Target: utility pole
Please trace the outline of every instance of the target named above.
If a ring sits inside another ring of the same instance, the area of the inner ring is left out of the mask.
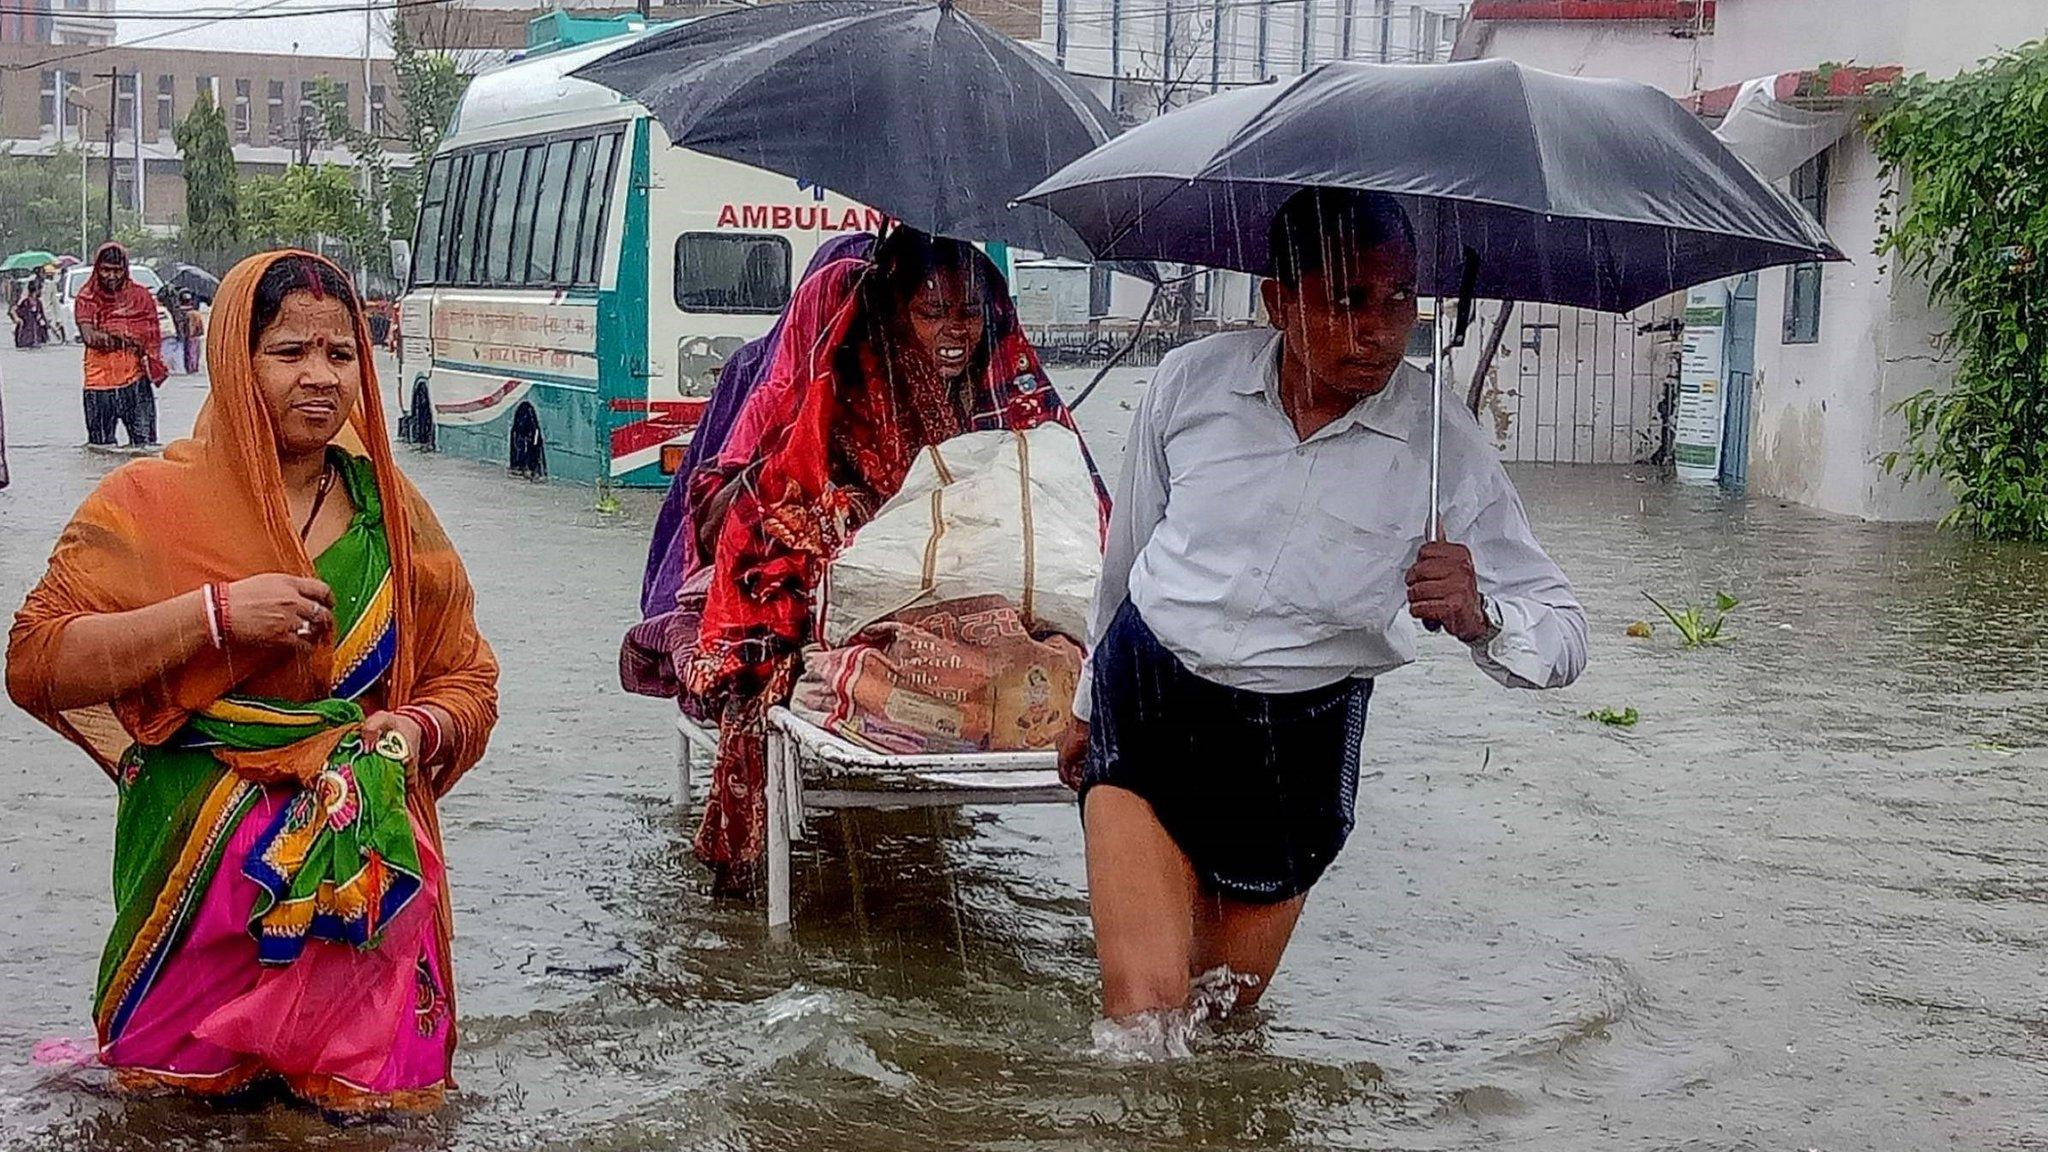
[[[121,73],[111,69],[97,77],[107,81],[109,92],[109,101],[105,136],[106,190],[105,239],[110,242],[115,239],[114,174],[116,126],[118,118],[118,80]]]
[[[135,96],[132,105],[134,113],[134,155],[135,203],[139,222],[146,226],[147,197],[145,160],[143,150],[143,126],[142,83],[143,73],[138,69],[134,74]]]

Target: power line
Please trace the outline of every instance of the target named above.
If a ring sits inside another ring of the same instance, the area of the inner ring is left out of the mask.
[[[142,22],[204,21],[209,24],[226,22],[257,21],[371,12],[445,4],[453,0],[397,0],[393,3],[360,4],[351,6],[272,10],[270,4],[257,9],[226,9],[209,12],[146,12],[134,13],[107,11],[79,12],[75,10],[54,10],[38,7],[21,7],[0,5],[0,15],[44,16],[83,15],[92,18]]]
[[[446,7],[460,0],[394,0],[390,3],[376,3],[338,8],[273,11],[289,0],[267,0],[267,2],[231,15],[202,18],[184,26],[154,33],[122,43],[85,47],[73,52],[60,53],[25,63],[0,66],[0,72],[26,71],[128,49],[228,22],[264,19],[275,19],[324,14],[359,14],[370,12]],[[193,20],[188,14],[176,19]],[[36,15],[49,14],[37,9]]]

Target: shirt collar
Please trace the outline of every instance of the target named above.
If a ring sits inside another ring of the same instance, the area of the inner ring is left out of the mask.
[[[1387,388],[1378,394],[1362,400],[1320,432],[1319,436],[1360,427],[1405,442],[1409,437],[1411,420],[1406,419],[1406,402],[1412,394],[1426,396],[1432,381],[1428,375],[1404,360],[1397,368]],[[1259,370],[1236,375],[1231,385],[1232,391],[1245,396],[1262,396],[1276,411],[1281,409],[1279,393],[1279,363],[1282,334],[1275,330],[1260,347],[1256,361]]]

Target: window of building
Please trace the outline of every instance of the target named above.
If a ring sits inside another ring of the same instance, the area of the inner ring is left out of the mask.
[[[234,106],[232,130],[236,141],[247,143],[251,137],[253,124],[252,97],[252,81],[246,78],[242,78],[234,80]]]
[[[136,207],[135,171],[132,162],[122,161],[115,164],[114,183],[115,204],[120,210],[133,211]]]
[[[370,92],[369,123],[367,129],[372,135],[383,136],[387,129],[385,116],[386,98],[386,87],[381,84],[372,84]]]
[[[1788,266],[1786,276],[1783,343],[1813,343],[1818,341],[1821,311],[1822,265],[1817,262]],[[1826,224],[1829,175],[1828,153],[1823,151],[1794,172],[1791,179],[1791,194],[1824,228]]]
[[[115,79],[116,91],[116,108],[115,112],[117,131],[132,131],[137,125],[137,75],[132,73],[117,74]]]
[[[43,70],[41,74],[40,115],[40,127],[46,132],[57,134],[59,127],[59,117],[61,81],[61,72],[54,70]]]
[[[267,117],[269,142],[274,146],[283,145],[288,137],[284,108],[285,81],[273,79],[267,83]]]
[[[790,243],[780,236],[698,232],[681,234],[676,241],[673,292],[677,307],[688,312],[772,314],[781,310],[790,299],[791,257]]]
[[[158,75],[156,87],[156,129],[161,134],[169,134],[176,126],[174,99],[175,77],[168,75]]]
[[[296,112],[295,139],[306,137],[302,144],[308,141],[316,142],[322,137],[321,126],[322,121],[316,106],[317,81],[303,80],[299,83],[298,102]]]
[[[341,108],[348,123],[355,124],[360,119],[354,106],[351,101],[351,87],[346,81],[336,84],[336,91],[340,108]],[[316,122],[320,122],[320,118],[316,115]]]
[[[205,94],[211,98],[218,104],[220,96],[217,77],[209,75],[200,75],[195,77],[194,91],[195,99],[200,94]]]

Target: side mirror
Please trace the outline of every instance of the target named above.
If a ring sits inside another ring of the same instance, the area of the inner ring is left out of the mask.
[[[410,241],[406,239],[394,239],[389,242],[392,274],[395,281],[404,290],[408,291],[413,287],[412,274],[412,254]]]

